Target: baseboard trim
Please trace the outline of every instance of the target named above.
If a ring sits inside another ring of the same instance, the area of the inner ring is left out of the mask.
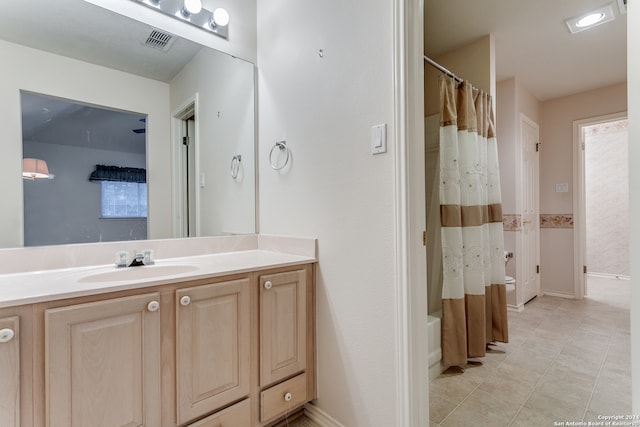
[[[334,419],[328,414],[311,403],[304,404],[305,414],[311,421],[317,424],[321,427],[346,427]]]
[[[542,290],[542,295],[570,299],[575,299],[575,295],[558,292],[549,291],[545,290]]]
[[[586,274],[588,276],[606,278],[620,280],[625,280],[629,281],[630,280],[630,276],[626,275],[619,275],[606,273],[590,272]]]
[[[507,310],[509,311],[518,312],[522,312],[524,309],[524,304],[514,305],[507,304]]]

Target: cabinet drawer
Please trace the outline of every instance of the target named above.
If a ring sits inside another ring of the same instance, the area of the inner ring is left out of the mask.
[[[307,392],[307,374],[303,373],[282,383],[276,385],[262,392],[261,397],[260,418],[262,423],[270,421],[295,409],[308,401]]]
[[[246,399],[232,406],[194,423],[189,425],[189,427],[251,427],[251,416],[250,399]]]

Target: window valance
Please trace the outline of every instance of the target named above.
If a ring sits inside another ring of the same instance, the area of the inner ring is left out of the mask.
[[[91,174],[89,178],[90,181],[114,181],[127,182],[146,183],[146,169],[103,165],[96,165],[96,169]]]

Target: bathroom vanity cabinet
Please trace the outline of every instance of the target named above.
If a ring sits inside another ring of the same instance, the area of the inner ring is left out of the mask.
[[[313,263],[221,276],[195,279],[68,299],[43,302],[12,308],[0,308],[0,329],[14,330],[12,339],[0,343],[0,363],[11,375],[2,374],[0,385],[0,417],[3,427],[85,427],[91,425],[110,427],[129,426],[253,427],[273,424],[315,397],[314,352],[314,292]],[[22,333],[23,322],[31,328],[27,333]]]

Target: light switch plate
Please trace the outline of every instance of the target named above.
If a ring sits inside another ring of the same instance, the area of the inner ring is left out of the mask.
[[[559,193],[566,193],[569,191],[568,184],[569,183],[557,183],[556,186],[556,192]]]
[[[387,152],[386,133],[386,124],[379,124],[381,125],[376,125],[371,128],[371,153],[375,155]]]

